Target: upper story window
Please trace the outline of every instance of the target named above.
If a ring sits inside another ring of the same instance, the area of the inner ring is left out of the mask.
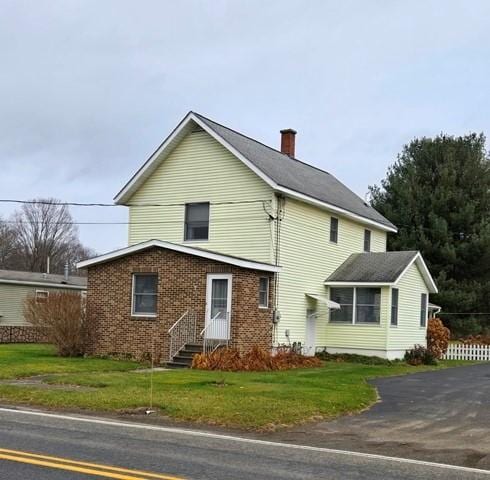
[[[330,299],[335,302],[339,303],[341,307],[340,310],[332,310],[330,313],[330,322],[337,323],[368,324],[380,324],[380,312],[381,288],[360,288],[347,287],[333,288],[330,289]]]
[[[269,277],[261,277],[259,280],[259,307],[262,308],[268,308],[269,300]]]
[[[208,240],[209,234],[209,202],[203,203],[194,203],[186,204],[185,209],[185,225],[184,240],[188,241],[199,240]]]
[[[337,243],[338,243],[338,228],[339,222],[338,218],[332,217],[330,217],[330,242]]]
[[[370,252],[371,250],[371,231],[367,229],[365,229],[364,232],[364,251],[366,252]]]
[[[139,273],[137,274],[133,274],[132,291],[132,315],[137,316],[155,316],[157,313],[157,290],[158,278],[157,274],[143,273]]]

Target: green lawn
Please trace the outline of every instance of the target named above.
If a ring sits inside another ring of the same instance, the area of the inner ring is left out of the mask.
[[[401,363],[391,366],[381,366],[328,362],[321,368],[259,373],[248,372],[229,373],[183,370],[155,372],[153,406],[159,414],[182,420],[250,429],[266,429],[358,411],[372,404],[376,399],[376,391],[366,382],[369,378],[410,373],[461,364],[463,362],[445,362],[436,367],[412,367]],[[49,374],[45,381],[57,388],[0,384],[0,401],[21,404],[31,404],[53,408],[128,412],[150,406],[150,374],[131,371],[137,365],[131,362],[97,359],[62,359],[55,357],[50,347],[38,345],[0,345],[0,378],[6,379],[39,374]],[[66,385],[66,390],[59,386]]]

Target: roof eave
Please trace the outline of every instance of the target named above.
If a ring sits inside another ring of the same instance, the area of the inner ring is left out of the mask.
[[[355,281],[329,281],[327,280],[323,283],[328,286],[343,287],[359,286],[382,287],[386,287],[393,286],[395,282],[377,282]]]
[[[154,247],[167,249],[208,259],[237,266],[248,269],[277,273],[281,271],[281,267],[279,266],[233,257],[218,253],[163,241],[154,239],[121,249],[87,260],[77,263],[77,268],[86,268],[98,264],[107,262]]]
[[[429,293],[435,294],[439,292],[436,284],[420,252],[417,253],[401,273],[396,280],[394,284],[398,284],[399,282],[411,266],[416,263],[419,268],[420,272],[429,291]]]

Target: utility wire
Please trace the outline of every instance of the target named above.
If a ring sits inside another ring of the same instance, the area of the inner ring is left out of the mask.
[[[130,203],[122,205],[105,203],[92,203],[70,202],[45,201],[43,200],[28,200],[6,199],[0,199],[0,203],[28,204],[33,205],[39,204],[40,205],[72,206],[81,207],[156,207],[179,206],[184,206],[189,203],[134,203]],[[212,205],[229,205],[240,204],[263,203],[261,204],[271,203],[271,200],[247,200],[243,201],[228,201],[208,202]]]

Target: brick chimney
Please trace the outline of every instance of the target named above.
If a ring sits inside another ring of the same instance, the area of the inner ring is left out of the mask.
[[[281,152],[293,158],[295,157],[295,136],[297,132],[293,129],[284,129],[280,131],[281,135]]]

